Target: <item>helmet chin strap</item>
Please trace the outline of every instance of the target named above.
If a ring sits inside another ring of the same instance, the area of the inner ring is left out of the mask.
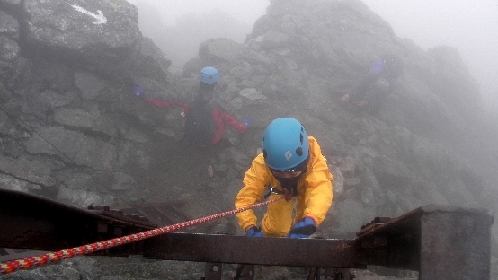
[[[301,177],[306,173],[306,169],[297,176],[292,178],[285,178],[275,177],[278,182],[279,182],[281,187],[284,189],[285,193],[286,200],[288,201],[293,197],[297,197],[298,195],[298,182]]]

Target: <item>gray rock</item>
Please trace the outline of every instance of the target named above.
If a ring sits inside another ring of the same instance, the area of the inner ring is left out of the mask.
[[[29,182],[46,186],[55,186],[56,183],[54,178],[51,175],[51,169],[45,164],[36,160],[30,160],[23,158],[19,158],[17,159],[9,157],[2,157],[0,160],[0,170],[4,173],[9,174],[20,180],[24,180]]]
[[[100,116],[99,111],[89,112],[82,109],[72,109],[62,108],[55,111],[54,118],[55,121],[62,125],[82,128],[92,128],[95,122]]]
[[[12,39],[18,40],[19,38],[19,24],[15,18],[8,14],[3,12],[4,11],[0,11],[0,35],[8,37]]]
[[[353,234],[376,216],[397,216],[425,204],[431,204],[487,207],[496,212],[497,130],[484,122],[477,86],[456,50],[450,47],[440,47],[424,51],[411,42],[397,38],[391,27],[359,1],[271,1],[266,14],[255,22],[252,32],[243,44],[224,38],[206,40],[199,48],[199,55],[186,64],[181,75],[169,73],[170,62],[152,40],[142,37],[138,28],[136,7],[123,0],[98,1],[26,0],[0,0],[0,187],[34,193],[50,189],[56,200],[84,207],[90,204],[125,205],[131,203],[185,199],[192,202],[183,210],[196,217],[232,209],[244,175],[261,144],[263,130],[276,117],[297,117],[319,142],[334,175],[334,203],[323,225],[324,232],[345,232]],[[252,123],[245,135],[239,135],[229,127],[220,144],[206,149],[196,149],[183,140],[183,107],[157,108],[129,93],[131,84],[138,83],[145,88],[146,96],[165,100],[190,102],[198,87],[197,76],[199,68],[212,64],[220,70],[219,96],[228,111],[240,119],[251,118]],[[151,261],[133,257],[120,260],[101,258],[64,262],[49,267],[15,273],[10,279],[51,279],[58,275],[63,279],[199,279],[205,268],[200,264]],[[405,75],[378,115],[371,115],[339,100],[367,70],[372,60],[388,52],[398,54],[406,64]],[[222,228],[230,222],[224,221],[210,229]],[[498,237],[498,228],[494,227],[492,235]],[[169,34],[158,25],[158,32]],[[265,209],[255,209],[259,216]]]
[[[83,165],[94,168],[98,170],[112,170],[116,159],[116,149],[113,145],[91,137],[86,136],[82,133],[63,129],[56,127],[40,127],[29,140],[26,145],[26,152],[33,154],[40,154],[57,155],[62,161],[79,165]]]

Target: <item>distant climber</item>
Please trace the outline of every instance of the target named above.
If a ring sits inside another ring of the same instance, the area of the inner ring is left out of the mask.
[[[359,80],[356,86],[348,93],[340,97],[343,102],[352,101],[361,108],[364,108],[372,114],[376,114],[383,104],[388,94],[392,92],[395,86],[399,83],[399,79],[404,75],[404,63],[401,58],[393,54],[387,54],[373,62],[365,76]]]
[[[273,120],[265,130],[262,141],[262,152],[253,161],[251,167],[247,170],[243,181],[244,186],[237,194],[235,204],[236,208],[240,208],[254,204],[262,199],[265,191],[269,192],[265,197],[275,198],[284,194],[286,199],[279,200],[270,204],[261,221],[261,227],[258,226],[257,218],[252,210],[247,210],[236,215],[240,227],[246,232],[246,236],[261,237],[275,237],[308,238],[324,220],[328,211],[332,204],[333,192],[332,182],[333,176],[329,171],[325,158],[318,143],[314,137],[308,135],[303,125],[296,118],[278,118]]]
[[[221,101],[216,95],[217,86],[219,81],[219,73],[217,69],[211,66],[202,68],[199,74],[199,91],[197,95],[193,97],[192,102],[168,101],[146,97],[144,89],[138,85],[133,85],[132,89],[132,93],[138,96],[142,96],[145,101],[155,106],[164,108],[169,107],[182,107],[184,111],[185,121],[184,139],[200,147],[206,147],[217,144],[222,138],[226,130],[227,125],[231,127],[240,133],[245,133],[247,128],[250,123],[250,119],[245,119],[244,123],[240,122],[233,116],[226,112],[221,105]]]

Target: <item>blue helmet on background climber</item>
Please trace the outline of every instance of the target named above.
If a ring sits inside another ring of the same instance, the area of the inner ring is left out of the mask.
[[[209,66],[210,67],[205,67],[201,69],[199,76],[199,81],[208,84],[214,84],[218,82],[219,80],[219,73],[217,69]]]
[[[268,165],[270,169],[278,171],[302,171],[306,169],[309,152],[309,144],[306,130],[302,124],[295,118],[277,118],[272,121],[265,131],[263,136],[262,145],[263,156],[266,164]]]

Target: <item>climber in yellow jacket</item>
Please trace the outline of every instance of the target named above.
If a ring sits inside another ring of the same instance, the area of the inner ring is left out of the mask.
[[[313,136],[308,136],[306,130],[296,118],[277,118],[271,122],[265,131],[262,142],[262,152],[253,160],[252,165],[245,173],[244,186],[239,192],[236,198],[235,207],[239,208],[252,205],[262,200],[265,190],[269,193],[271,199],[283,195],[287,197],[270,204],[262,219],[261,228],[257,226],[257,218],[252,209],[237,214],[238,223],[248,236],[261,237],[265,236],[299,238],[306,238],[316,231],[316,226],[323,222],[329,209],[332,205],[333,191],[332,182],[333,176],[329,171],[326,161],[316,140]],[[294,200],[297,204],[296,216],[292,217]]]

